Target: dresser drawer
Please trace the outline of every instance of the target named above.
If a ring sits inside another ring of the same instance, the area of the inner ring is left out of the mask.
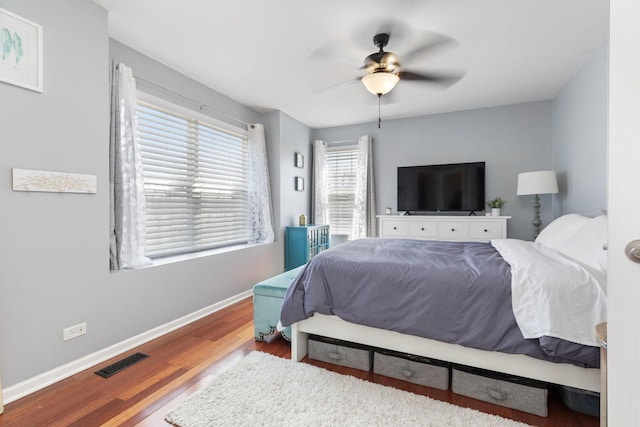
[[[409,227],[410,223],[406,221],[397,220],[384,220],[382,229],[383,228],[382,232],[385,237],[404,236],[409,236]]]
[[[468,227],[468,223],[464,222],[439,222],[438,225],[438,237],[441,239],[463,239],[469,237]]]
[[[433,238],[433,239],[437,238],[437,229],[438,225],[436,222],[426,221],[412,221],[410,224],[410,233],[409,233],[412,238]]]
[[[475,222],[469,224],[469,237],[476,239],[493,239],[502,238],[502,227],[501,223],[493,222]]]
[[[507,238],[507,221],[510,217],[505,216],[495,217],[476,216],[414,215],[396,216],[388,215],[378,215],[378,233],[381,238],[391,238],[431,240],[470,241],[486,242],[492,239],[502,239]]]

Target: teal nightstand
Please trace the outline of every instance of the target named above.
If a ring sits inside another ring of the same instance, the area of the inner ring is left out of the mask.
[[[305,264],[312,258],[320,252],[329,248],[329,225],[309,225],[307,226],[290,226],[286,227],[285,247],[285,269],[289,270]]]

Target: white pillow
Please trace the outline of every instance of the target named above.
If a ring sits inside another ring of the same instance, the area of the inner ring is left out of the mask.
[[[552,249],[555,249],[569,239],[584,225],[592,219],[579,214],[566,214],[553,221],[542,230],[535,240],[535,242]]]
[[[603,209],[595,209],[590,211],[589,211],[582,214],[584,216],[592,218],[603,215],[607,215],[607,210]]]
[[[577,261],[582,264],[586,265],[606,274],[607,268],[607,251],[602,247],[608,241],[607,222],[607,215],[602,215],[594,218],[590,218],[569,238],[555,248],[559,252]]]

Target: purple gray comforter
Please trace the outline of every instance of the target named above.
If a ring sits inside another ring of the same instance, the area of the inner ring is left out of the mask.
[[[522,354],[556,362],[565,362],[587,367],[597,367],[599,363],[599,348],[579,345],[555,338],[525,339],[517,326],[511,303],[511,278],[510,267],[489,243],[427,241],[400,239],[377,239],[371,238],[348,242],[334,247],[315,256],[300,273],[288,290],[282,306],[281,321],[285,327],[317,313],[336,315],[346,321],[491,351]]]

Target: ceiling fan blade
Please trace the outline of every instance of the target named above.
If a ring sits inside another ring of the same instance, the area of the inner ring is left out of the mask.
[[[348,79],[332,83],[318,88],[313,90],[314,93],[319,94],[336,89],[340,87],[347,86],[360,81],[362,77],[353,77]]]
[[[330,43],[316,50],[311,53],[311,58],[317,59],[325,61],[327,60],[343,64],[353,69],[359,69],[363,63],[357,59],[359,55],[350,55],[341,52],[343,45],[336,43]]]
[[[452,85],[459,81],[464,75],[464,73],[457,74],[441,73],[419,73],[408,71],[402,71],[397,74],[401,80],[408,81],[412,81],[427,82],[439,84],[447,87]]]
[[[401,55],[401,58],[404,64],[407,64],[418,58],[418,57],[436,52],[438,49],[454,47],[458,44],[454,39],[444,36],[438,35],[427,43]]]

